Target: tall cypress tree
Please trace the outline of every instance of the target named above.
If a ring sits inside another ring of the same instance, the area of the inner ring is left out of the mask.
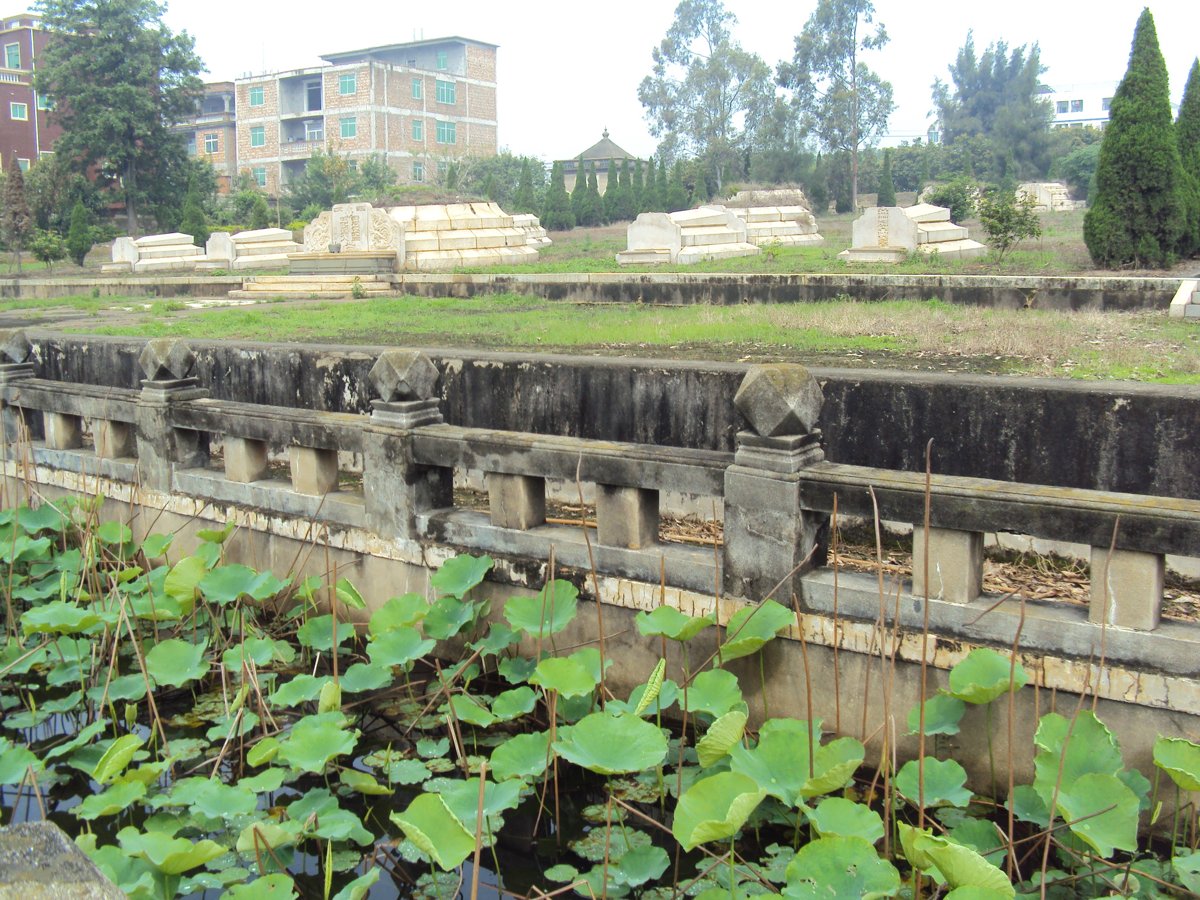
[[[658,203],[657,211],[668,211],[668,176],[666,160],[660,155],[656,181],[656,195]]]
[[[603,195],[605,219],[610,223],[620,221],[620,193],[618,167],[615,159],[609,159],[608,166],[605,191]]]
[[[3,191],[3,208],[0,214],[0,229],[9,247],[15,254],[16,272],[21,273],[21,253],[26,239],[33,230],[33,220],[25,195],[23,174],[14,153],[10,158]]]
[[[884,149],[882,167],[879,179],[879,186],[877,196],[877,207],[896,207],[896,197],[892,173],[892,155],[890,149]]]
[[[646,172],[641,202],[639,212],[658,211],[661,204],[657,196],[657,186],[656,161],[652,156],[647,163]]]
[[[590,200],[588,193],[582,154],[576,161],[576,178],[571,194],[571,206],[576,225],[584,226],[589,224],[588,208]]]
[[[631,176],[632,196],[632,212],[634,216],[643,211],[643,206],[645,195],[645,171],[642,161],[639,159],[634,162],[633,172]]]
[[[1187,195],[1187,222],[1183,238],[1180,243],[1180,255],[1189,257],[1200,254],[1200,60],[1194,60],[1185,88],[1179,114],[1176,123],[1176,136],[1183,169]]]
[[[542,226],[548,230],[571,230],[575,224],[571,200],[565,189],[564,173],[561,162],[553,163],[541,219]]]
[[[668,186],[665,205],[667,212],[675,212],[684,210],[688,208],[688,193],[683,178],[683,163],[677,160],[674,164]]]
[[[532,179],[532,161],[527,157],[523,162],[513,203],[513,212],[526,214],[535,212],[535,203]]]
[[[587,180],[588,195],[594,221],[590,224],[599,225],[606,223],[605,210],[602,198],[598,189],[598,181],[594,162],[589,162]]]
[[[1136,25],[1128,69],[1112,99],[1109,123],[1105,129],[1096,172],[1097,192],[1084,221],[1084,239],[1094,263],[1105,268],[1168,266],[1177,251],[1186,220],[1183,184],[1183,171],[1172,119],[1167,72],[1157,39],[1153,18],[1148,8],[1143,11]]]

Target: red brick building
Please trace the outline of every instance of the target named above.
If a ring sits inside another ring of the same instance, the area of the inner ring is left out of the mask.
[[[41,28],[39,16],[26,13],[0,18],[0,118],[0,165],[7,167],[14,156],[25,171],[41,156],[52,151],[54,142],[61,133],[61,128],[49,122],[50,100],[35,93],[32,77],[39,57],[47,43],[47,33]]]

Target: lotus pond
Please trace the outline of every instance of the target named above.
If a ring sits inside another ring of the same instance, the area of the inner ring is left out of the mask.
[[[962,765],[937,753],[938,735],[955,734],[967,705],[1000,705],[1028,679],[1008,653],[976,649],[950,673],[949,686],[907,714],[927,753],[894,768],[853,737],[826,734],[820,722],[772,717],[751,728],[743,687],[727,663],[754,654],[796,622],[797,613],[771,600],[741,609],[723,627],[712,658],[689,655],[688,644],[717,625],[666,606],[637,615],[637,629],[652,646],[680,645],[679,666],[660,661],[628,697],[609,692],[602,646],[558,647],[563,632],[582,609],[576,585],[554,579],[535,596],[512,598],[495,611],[475,595],[493,560],[465,555],[449,560],[432,576],[430,593],[396,596],[369,614],[356,587],[344,578],[284,578],[225,560],[232,527],[202,532],[190,553],[178,550],[170,533],[136,540],[127,525],[97,519],[97,502],[47,503],[0,512],[4,634],[0,657],[0,824],[45,817],[57,821],[130,896],[373,897],[539,896],[740,898],[777,892],[792,897],[1167,897],[1200,890],[1195,809],[1185,798],[1200,787],[1200,746],[1177,738],[1156,742],[1154,781],[1125,766],[1114,735],[1088,710],[1042,716],[1035,736],[1033,783],[1013,786],[995,772],[1009,801],[972,794]],[[341,621],[355,609],[365,625]]]

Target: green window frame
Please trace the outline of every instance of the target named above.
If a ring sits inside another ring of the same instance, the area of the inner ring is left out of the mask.
[[[425,182],[425,166],[423,162],[417,161],[412,164],[412,180],[415,182]]]
[[[28,121],[29,116],[28,111],[28,104],[21,102],[10,102],[10,118],[15,121]]]
[[[251,86],[248,90],[248,101],[250,106],[255,107],[265,105],[265,91],[263,86]]]
[[[440,70],[444,70],[448,68],[448,53],[445,51],[438,51],[436,54],[436,68]]]
[[[5,54],[5,67],[9,69],[21,69],[21,56],[19,43],[9,43],[4,46]]]
[[[267,183],[267,172],[266,167],[254,167],[251,171],[253,177],[256,183],[259,187],[265,187]]]
[[[206,133],[204,136],[204,149],[207,154],[216,154],[219,149],[219,137],[218,133]]]
[[[412,99],[419,100],[423,99],[423,79],[419,77],[413,77],[411,85],[411,93]]]
[[[436,102],[451,105],[456,104],[456,84],[450,81],[436,80]]]
[[[340,118],[340,137],[344,139],[353,139],[357,137],[357,116],[350,116]]]
[[[437,143],[442,144],[456,144],[456,123],[449,121],[438,121],[436,124],[436,135]]]
[[[353,95],[357,93],[357,73],[344,73],[339,75],[339,94],[343,96],[349,95]]]
[[[424,123],[422,119],[413,119],[411,125],[411,137],[414,142],[424,142]]]
[[[265,126],[253,126],[250,130],[250,147],[257,148],[265,147],[266,142],[265,137]]]

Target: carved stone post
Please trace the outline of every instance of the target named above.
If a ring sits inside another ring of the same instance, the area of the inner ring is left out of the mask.
[[[367,526],[381,536],[415,541],[419,536],[416,519],[419,513],[453,505],[453,468],[415,464],[412,457],[411,429],[442,423],[437,388],[440,372],[428,356],[418,351],[392,350],[382,354],[370,371],[369,381],[381,399],[373,400],[370,422],[363,432],[364,494]]]
[[[30,378],[34,377],[34,366],[28,361],[31,346],[24,331],[17,329],[0,330],[0,359],[5,360],[0,365],[0,425],[2,429],[3,443],[6,449],[17,443],[23,437],[27,437],[23,410],[9,401],[9,386]]]
[[[824,563],[829,515],[803,510],[799,471],[824,459],[817,422],[823,402],[821,387],[805,367],[793,363],[752,366],[735,395],[734,403],[753,430],[738,433],[734,463],[725,472],[725,528],[723,582],[725,594],[759,602],[777,588],[774,598],[788,606],[799,574]]]
[[[158,339],[149,342],[140,355],[139,362],[146,376],[136,408],[136,435],[139,479],[145,486],[164,491],[171,490],[173,467],[190,468],[207,466],[209,458],[209,433],[173,427],[170,407],[173,403],[207,396],[207,390],[198,386],[198,379],[190,375],[195,363],[195,355],[187,344],[177,339]]]

